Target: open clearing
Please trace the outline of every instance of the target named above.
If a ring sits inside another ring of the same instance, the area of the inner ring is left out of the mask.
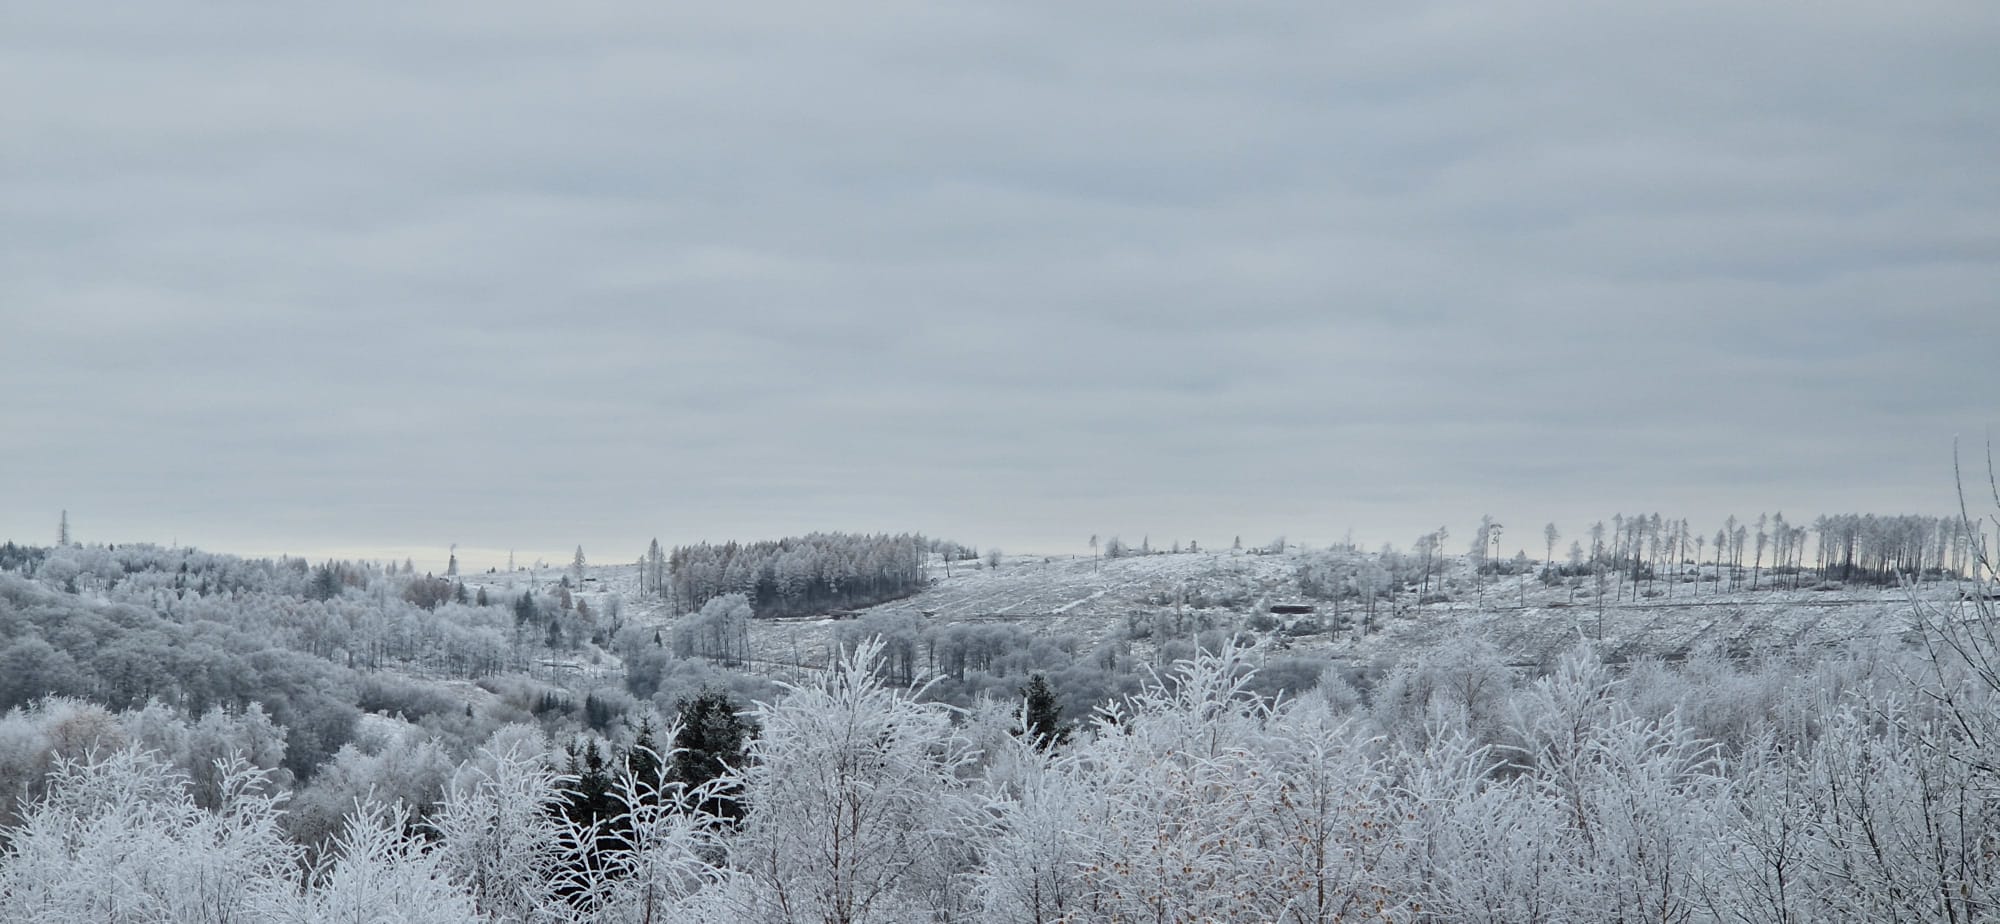
[[[1490,641],[1510,663],[1529,670],[1549,665],[1580,640],[1599,640],[1610,659],[1677,658],[1709,646],[1734,655],[1859,643],[1900,644],[1915,623],[1918,605],[1947,610],[1960,595],[1960,584],[1933,581],[1911,589],[1844,586],[1819,591],[1769,588],[1726,590],[1712,567],[1699,570],[1699,581],[1653,584],[1654,596],[1632,600],[1629,585],[1622,598],[1597,606],[1589,580],[1551,587],[1526,576],[1489,577],[1482,589],[1460,562],[1446,580],[1452,600],[1416,606],[1413,593],[1377,606],[1372,628],[1362,632],[1360,604],[1305,599],[1298,588],[1299,555],[1206,551],[1094,560],[1089,557],[1011,556],[997,570],[970,562],[932,563],[933,586],[917,595],[860,611],[860,619],[888,625],[1010,625],[1033,636],[1074,637],[1086,647],[1121,639],[1143,656],[1160,636],[1212,631],[1233,635],[1265,657],[1317,654],[1359,669],[1377,669],[1452,635],[1468,633]],[[843,619],[755,619],[750,638],[758,669],[773,672],[822,665]],[[663,607],[638,599],[634,566],[592,567],[584,596],[601,612],[610,595],[621,596],[626,619],[669,627],[677,620]],[[1275,604],[1307,604],[1316,611],[1303,619],[1329,628],[1318,632],[1287,632],[1301,617],[1267,615]],[[504,575],[497,590],[513,586]]]

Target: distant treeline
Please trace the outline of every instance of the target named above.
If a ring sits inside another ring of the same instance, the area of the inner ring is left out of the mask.
[[[710,599],[738,592],[750,600],[757,617],[799,616],[873,605],[911,595],[925,587],[924,557],[935,542],[914,534],[881,534],[815,533],[806,536],[750,543],[701,544],[674,548],[666,561],[674,605],[685,611],[700,610]]]
[[[1936,574],[1958,575],[1967,573],[1975,555],[1977,538],[1961,517],[1848,515],[1822,517],[1812,526],[1819,534],[1819,567],[1825,575],[1843,580],[1895,581],[1898,576]]]
[[[1691,527],[1688,520],[1664,519],[1656,513],[1613,516],[1609,530],[1602,520],[1589,526],[1587,547],[1581,537],[1570,544],[1566,563],[1555,560],[1556,544],[1562,538],[1554,523],[1544,527],[1546,581],[1582,575],[1614,577],[1636,597],[1657,580],[1667,580],[1667,594],[1675,583],[1711,581],[1754,590],[1767,585],[1798,589],[1807,579],[1890,585],[1907,579],[1971,577],[1986,540],[1977,525],[1957,516],[1847,514],[1819,515],[1809,525],[1787,521],[1783,513],[1759,514],[1753,522],[1730,516],[1713,534]],[[1481,552],[1489,531],[1497,535],[1500,525],[1488,523],[1474,539],[1471,558],[1481,574],[1518,573],[1532,562],[1524,555],[1513,562],[1486,558]],[[1702,565],[1713,567],[1705,576]]]
[[[1572,547],[1571,566],[1599,565],[1599,570],[1629,576],[1635,584],[1658,577],[1691,580],[1687,568],[1708,561],[1735,587],[1747,577],[1748,587],[1756,590],[1765,575],[1777,574],[1793,587],[1810,572],[1825,580],[1891,584],[1907,578],[1966,575],[1969,571],[1981,537],[1963,519],[1954,516],[1842,514],[1819,516],[1808,526],[1790,522],[1780,513],[1740,521],[1732,515],[1712,536],[1691,528],[1687,520],[1663,520],[1658,514],[1614,516],[1608,535],[1599,521],[1590,528],[1590,548]],[[1807,555],[1809,537],[1813,538],[1813,557]]]

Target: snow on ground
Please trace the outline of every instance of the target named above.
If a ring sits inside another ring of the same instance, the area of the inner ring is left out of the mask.
[[[1580,640],[1599,641],[1612,660],[1654,657],[1677,659],[1708,645],[1736,655],[1868,641],[1900,642],[1915,624],[1914,598],[1932,606],[1947,605],[1959,592],[1952,582],[1924,584],[1912,590],[1854,585],[1821,590],[1772,589],[1768,574],[1757,591],[1747,590],[1748,573],[1732,592],[1711,568],[1686,583],[1653,582],[1635,602],[1627,584],[1622,595],[1597,607],[1591,582],[1546,587],[1531,576],[1488,577],[1482,590],[1462,562],[1447,580],[1453,601],[1414,606],[1415,594],[1404,594],[1394,610],[1380,602],[1370,631],[1359,631],[1362,614],[1356,600],[1343,602],[1337,610],[1346,628],[1305,636],[1252,628],[1253,617],[1282,602],[1314,605],[1314,621],[1334,623],[1335,604],[1301,597],[1297,580],[1298,556],[1239,552],[1153,554],[1099,562],[1087,557],[1009,559],[997,570],[955,564],[948,578],[939,568],[934,587],[916,596],[870,609],[869,614],[902,615],[932,624],[1008,623],[1036,634],[1073,635],[1094,644],[1140,622],[1170,617],[1177,625],[1212,627],[1241,634],[1266,653],[1314,654],[1357,665],[1385,665],[1455,634],[1471,634],[1489,640],[1512,663],[1529,668],[1550,665]],[[753,631],[753,646],[783,659],[787,650],[823,651],[826,628],[767,625]],[[1619,582],[1607,581],[1607,592],[1616,593]]]
[[[1495,604],[1494,598],[1519,591],[1511,581],[1482,608],[1476,603],[1423,607],[1387,621],[1380,633],[1331,645],[1337,657],[1384,662],[1453,634],[1466,633],[1488,639],[1512,662],[1525,667],[1549,666],[1580,640],[1602,640],[1606,656],[1613,661],[1651,657],[1678,659],[1709,645],[1734,655],[1871,641],[1899,642],[1914,625],[1915,609],[1908,591],[1860,587],[1829,592],[1772,590],[1726,592],[1695,599],[1683,594],[1671,603],[1657,598],[1606,604],[1601,610],[1593,603],[1570,604],[1530,594],[1530,606]],[[1919,598],[1934,605],[1952,598],[1949,585],[1919,589]]]
[[[1766,575],[1759,590],[1727,589],[1710,566],[1695,583],[1654,582],[1654,596],[1631,600],[1631,587],[1599,608],[1589,579],[1550,588],[1529,576],[1488,577],[1482,589],[1461,561],[1446,582],[1452,601],[1414,606],[1415,594],[1403,594],[1394,609],[1379,603],[1371,629],[1362,632],[1360,606],[1350,599],[1337,608],[1345,627],[1303,636],[1282,631],[1298,617],[1257,618],[1276,603],[1314,605],[1313,621],[1334,624],[1335,604],[1301,597],[1297,580],[1298,554],[1208,551],[1098,559],[1087,556],[1010,556],[996,569],[972,562],[931,565],[933,586],[918,595],[863,610],[862,617],[926,625],[1007,624],[1035,635],[1076,637],[1089,647],[1160,620],[1185,630],[1213,629],[1236,634],[1267,655],[1318,655],[1359,667],[1382,667],[1457,633],[1485,638],[1516,666],[1532,669],[1550,665],[1580,640],[1597,641],[1612,660],[1658,657],[1676,659],[1708,645],[1738,655],[1858,642],[1901,643],[1915,624],[1914,600],[1947,608],[1960,590],[1953,582],[1931,582],[1910,590],[1853,585],[1817,590],[1772,589]],[[754,620],[750,637],[758,669],[780,674],[823,664],[842,621],[822,617]],[[579,597],[604,619],[615,597],[625,622],[670,627],[676,619],[664,604],[639,595],[637,566],[590,566]],[[548,592],[567,570],[464,575],[469,591],[485,586],[496,603],[507,603],[532,586]],[[603,651],[582,651],[572,667],[595,678],[618,671],[616,658]],[[1154,642],[1141,639],[1134,651],[1148,653]]]
[[[911,611],[945,619],[1123,615],[1134,605],[1143,605],[1163,594],[1193,594],[1205,588],[1210,596],[1226,589],[1242,589],[1247,593],[1279,592],[1296,565],[1288,556],[1203,552],[1125,557],[1118,559],[1020,557],[1008,559],[997,569],[955,562],[950,577],[933,565],[937,585],[919,596],[873,608],[878,612]]]

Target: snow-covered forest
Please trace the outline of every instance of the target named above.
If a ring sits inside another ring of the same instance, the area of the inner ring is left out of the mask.
[[[831,609],[868,606],[914,593],[925,584],[924,559],[928,544],[921,536],[856,536],[841,534],[814,534],[799,538],[743,544],[701,545],[675,548],[666,558],[667,579],[655,585],[670,590],[673,600],[684,610],[695,610],[726,592],[746,595],[758,614],[771,617],[825,612]],[[648,556],[657,557],[657,543]]]
[[[1814,544],[1781,517],[1726,524],[1711,548],[1687,524],[1634,514],[1588,530],[1564,557],[1551,524],[1541,557],[1500,558],[1491,520],[1454,556],[1441,529],[1402,550],[1272,548],[1076,560],[1012,559],[912,536],[841,536],[649,551],[633,566],[575,566],[562,573],[419,574],[402,564],[253,559],[145,545],[0,548],[0,748],[0,921],[76,921],[1648,921],[1987,920],[2000,910],[2000,627],[1984,545],[1958,520],[1906,517],[1820,518]],[[1901,582],[1863,615],[1879,631],[1716,630],[1762,609],[1808,608],[1886,576]],[[1514,621],[1567,626],[1569,641],[1550,654],[1494,628]],[[1693,641],[1645,645],[1675,613],[1703,614]]]

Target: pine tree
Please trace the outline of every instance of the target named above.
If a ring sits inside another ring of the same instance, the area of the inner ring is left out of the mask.
[[[565,773],[576,780],[564,794],[563,815],[579,825],[610,818],[615,812],[608,795],[612,784],[612,778],[595,739],[585,738],[565,746],[566,764]]]
[[[674,779],[692,790],[721,777],[731,769],[743,767],[745,750],[754,731],[723,692],[711,689],[681,703],[678,712],[679,729],[673,743],[672,767]],[[746,808],[732,795],[712,794],[699,808],[719,817],[740,821]]]
[[[651,781],[658,778],[661,768],[661,757],[650,715],[645,715],[636,730],[632,746],[625,754],[624,762],[627,772],[639,780]]]
[[[1054,691],[1043,673],[1032,674],[1026,687],[1021,691],[1024,698],[1024,714],[1025,728],[1016,729],[1016,734],[1028,734],[1038,749],[1046,751],[1060,747],[1068,742],[1071,730],[1062,720],[1061,707]]]
[[[71,538],[69,522],[66,509],[61,511],[57,543],[58,547],[68,547],[71,543]]]
[[[323,601],[339,596],[341,589],[339,577],[331,560],[315,569],[306,595],[311,599]]]

